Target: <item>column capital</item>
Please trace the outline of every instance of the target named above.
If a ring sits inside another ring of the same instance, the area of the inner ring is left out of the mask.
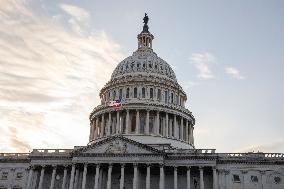
[[[212,170],[217,170],[216,166],[214,166],[213,165]]]
[[[187,170],[190,170],[191,168],[191,166],[186,166]]]
[[[138,163],[133,163],[134,168],[135,167],[138,167]]]
[[[54,164],[52,165],[51,165],[53,169],[56,169],[58,167],[56,166],[58,165]]]
[[[153,165],[150,163],[146,163],[147,168],[148,167],[151,167]]]
[[[199,170],[203,170],[205,168],[203,166],[199,166]]]
[[[109,167],[113,167],[113,163],[109,163],[108,165]]]
[[[159,166],[161,168],[162,168],[166,165],[164,163],[160,163]]]
[[[125,168],[125,163],[122,163],[120,164],[121,168]]]

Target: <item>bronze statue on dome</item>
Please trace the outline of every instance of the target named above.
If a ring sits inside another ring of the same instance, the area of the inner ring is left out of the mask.
[[[145,15],[143,19],[144,26],[143,27],[143,32],[145,32],[149,33],[148,28],[149,30],[148,24],[147,26],[149,19],[149,18],[146,12]]]

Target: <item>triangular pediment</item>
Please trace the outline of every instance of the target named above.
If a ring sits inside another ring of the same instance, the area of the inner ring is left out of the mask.
[[[125,154],[158,154],[162,153],[158,150],[145,144],[140,143],[130,139],[126,138],[121,135],[115,135],[117,136],[112,136],[102,140],[94,143],[90,145],[74,151],[74,154]]]

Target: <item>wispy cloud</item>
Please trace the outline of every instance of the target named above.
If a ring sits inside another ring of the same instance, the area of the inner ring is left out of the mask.
[[[31,148],[40,147],[56,148],[61,147],[71,147],[75,145],[83,145],[87,143],[89,128],[88,115],[94,106],[99,102],[98,91],[108,79],[117,62],[123,57],[120,51],[120,46],[116,43],[104,32],[79,34],[65,28],[51,18],[34,13],[29,7],[29,1],[1,1],[0,12],[0,113],[0,151],[27,151]],[[88,18],[89,14],[82,9],[64,5],[64,9],[79,20]]]
[[[241,75],[239,70],[233,67],[227,67],[226,69],[225,67],[225,72],[233,78],[241,80],[242,79],[244,79],[244,76]]]
[[[90,16],[89,12],[84,9],[83,8],[68,4],[61,4],[60,6],[62,10],[63,10],[68,14],[75,18],[76,20],[80,21],[84,21],[88,20]]]
[[[269,153],[269,152],[273,153],[281,151],[283,149],[284,141],[284,140],[280,140],[272,143],[262,144],[248,146],[241,149],[237,150],[237,152],[264,152]]]
[[[205,52],[201,52],[199,53],[192,53],[190,59],[190,61],[195,67],[199,72],[198,75],[199,78],[206,79],[212,79],[215,77],[211,70],[211,65],[216,63],[216,59],[211,53]]]

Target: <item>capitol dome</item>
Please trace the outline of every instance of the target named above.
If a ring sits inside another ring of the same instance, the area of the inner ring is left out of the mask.
[[[184,106],[187,99],[187,95],[178,83],[174,72],[170,65],[153,51],[152,44],[154,37],[149,31],[148,23],[144,21],[143,31],[137,36],[138,42],[138,48],[133,54],[120,62],[112,73],[111,78],[100,91],[101,104],[94,108],[90,116],[91,126],[89,145],[98,142],[107,137],[114,135],[122,135],[130,139],[144,144],[153,145],[163,145],[169,148],[175,148],[190,149],[194,148],[193,132],[195,120],[191,112]],[[120,107],[113,107],[114,101]]]

